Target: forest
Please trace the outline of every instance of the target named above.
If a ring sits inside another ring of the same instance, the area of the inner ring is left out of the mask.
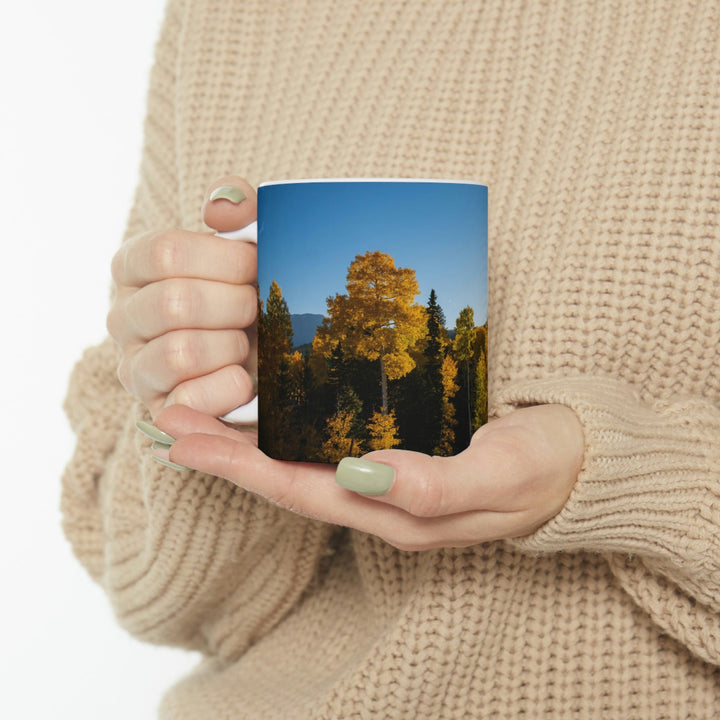
[[[272,281],[266,301],[259,300],[259,446],[266,454],[278,459],[330,463],[378,449],[399,448],[435,455],[452,455],[466,448],[474,431],[487,421],[487,323],[477,327],[471,306],[462,309],[451,330],[446,329],[446,319],[434,289],[430,293],[425,306],[415,301],[420,292],[414,269],[397,267],[391,255],[376,250],[356,255],[347,271],[346,293],[327,298],[327,309],[311,343],[294,347],[291,313],[278,282]]]

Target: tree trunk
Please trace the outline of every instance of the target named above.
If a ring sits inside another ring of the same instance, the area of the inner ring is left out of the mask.
[[[472,420],[471,399],[470,376],[470,361],[466,359],[466,376],[467,398],[467,405],[468,427],[468,444],[472,438]]]
[[[381,382],[382,404],[381,411],[383,415],[388,415],[388,403],[387,382],[387,378],[382,357],[380,359]]]

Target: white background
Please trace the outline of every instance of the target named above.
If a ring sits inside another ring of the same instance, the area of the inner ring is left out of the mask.
[[[103,339],[109,287],[109,263],[121,236],[134,189],[140,156],[142,124],[149,71],[165,0],[124,0],[114,3],[91,0],[34,0],[30,2],[0,0],[0,283],[1,341],[0,352],[0,435],[2,467],[0,478],[0,622],[2,626],[0,661],[0,717],[9,719],[140,720],[153,718],[162,692],[195,663],[197,657],[181,651],[144,645],[117,627],[104,595],[72,555],[60,529],[59,479],[75,442],[61,408],[69,372],[84,347]]]

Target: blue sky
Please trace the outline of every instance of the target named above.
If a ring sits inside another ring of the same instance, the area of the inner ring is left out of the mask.
[[[278,282],[292,314],[309,313],[326,314],[326,297],[345,292],[347,269],[357,254],[378,250],[390,254],[397,266],[414,268],[421,290],[415,301],[426,306],[432,287],[446,316],[446,326],[451,330],[461,309],[468,305],[473,308],[476,325],[483,325],[487,316],[487,191],[485,187],[463,183],[400,182],[343,182],[284,183],[261,186],[259,193],[259,281],[261,296],[265,301],[272,279]]]

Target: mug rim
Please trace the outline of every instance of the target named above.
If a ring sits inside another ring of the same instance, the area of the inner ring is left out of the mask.
[[[486,188],[488,187],[487,183],[477,181],[458,179],[424,178],[382,177],[353,177],[345,178],[334,177],[330,178],[310,178],[294,179],[272,180],[260,183],[258,189],[275,185],[298,184],[327,183],[421,183],[446,184],[454,184],[471,185]]]

